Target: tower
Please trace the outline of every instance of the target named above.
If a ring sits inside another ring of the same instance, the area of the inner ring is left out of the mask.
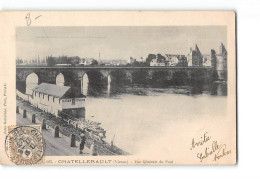
[[[211,50],[211,55],[212,67],[216,74],[218,80],[227,80],[227,51],[223,43],[221,43],[219,49],[219,53],[216,54],[215,50]]]
[[[190,53],[188,55],[188,66],[202,66],[203,64],[203,57],[196,43],[194,50],[191,47],[190,49]]]

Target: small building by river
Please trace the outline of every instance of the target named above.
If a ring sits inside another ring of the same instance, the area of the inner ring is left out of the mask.
[[[40,109],[44,111],[55,115],[56,116],[72,116],[78,118],[85,118],[85,97],[81,96],[74,96],[71,90],[70,86],[60,86],[53,84],[45,83],[41,83],[41,84],[32,89],[32,95],[30,99],[30,102],[35,106]]]

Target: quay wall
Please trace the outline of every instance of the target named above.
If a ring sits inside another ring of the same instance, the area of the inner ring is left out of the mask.
[[[50,114],[44,113],[42,110],[27,106],[31,104],[26,100],[29,99],[25,97],[29,95],[23,95],[22,94],[18,92],[17,94],[19,102],[16,108],[16,113],[22,114],[23,118],[29,119],[31,125],[38,124],[42,127],[43,125],[43,120],[46,125],[46,129],[45,129],[41,129],[44,130],[48,129],[53,133],[53,137],[55,136],[55,132],[57,125],[59,129],[58,133],[59,133],[60,137],[65,138],[68,142],[68,146],[70,146],[71,138],[72,134],[76,135],[75,136],[75,139],[76,147],[79,147],[80,141],[80,135],[83,131],[84,132],[87,140],[85,145],[86,149],[90,151],[90,154],[95,155],[127,155],[128,153],[120,149],[115,146],[110,146],[107,142],[103,141],[101,141],[98,137],[87,131],[84,131],[83,130],[72,125],[70,125],[61,119],[59,119],[54,116]],[[24,99],[20,98],[24,96]]]

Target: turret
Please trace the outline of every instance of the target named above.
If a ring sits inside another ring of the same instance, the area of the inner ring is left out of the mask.
[[[227,52],[225,47],[221,41],[221,44],[219,50],[219,54],[225,56],[227,55]]]

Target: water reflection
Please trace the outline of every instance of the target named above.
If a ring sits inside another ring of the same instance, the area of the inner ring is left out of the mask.
[[[191,96],[195,96],[197,95],[206,94],[212,96],[227,96],[227,83],[225,82],[215,82],[210,85],[209,84],[189,86],[190,85],[182,86],[175,86],[159,87],[155,87],[148,85],[132,85],[116,86],[115,84],[111,84],[111,80],[109,77],[108,82],[107,89],[102,90],[99,94],[94,97],[117,97],[118,95],[129,94],[135,95],[138,96],[152,96],[155,94],[153,93],[179,94]]]
[[[227,96],[227,83],[224,81],[217,81],[213,83],[212,86],[211,93],[212,95],[221,96]]]
[[[108,81],[107,90],[107,96],[109,97],[110,96],[111,84],[111,76],[109,74],[108,76],[107,83]]]
[[[88,95],[88,88],[89,82],[88,75],[85,73],[83,76],[82,81],[82,85],[81,90],[82,88],[82,94],[86,96]]]

